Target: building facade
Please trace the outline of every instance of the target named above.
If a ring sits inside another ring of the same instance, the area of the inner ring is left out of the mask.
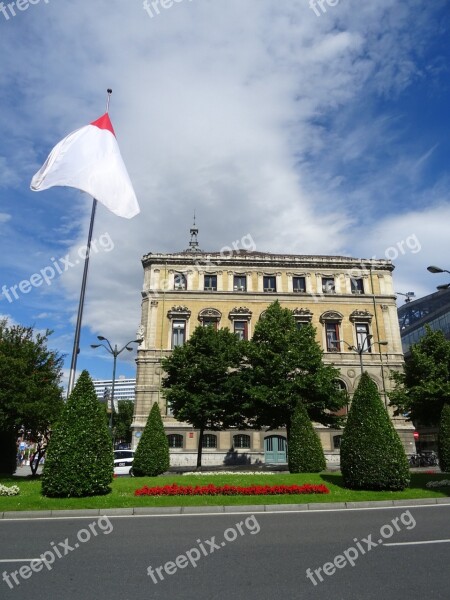
[[[136,378],[127,378],[121,376],[115,380],[114,391],[114,402],[115,410],[118,411],[118,401],[125,400],[135,401],[135,396]],[[95,379],[93,382],[97,397],[101,401],[109,402],[107,403],[110,408],[110,403],[112,388],[112,380],[105,380]]]
[[[170,354],[174,347],[184,343],[198,325],[228,328],[241,338],[250,339],[258,320],[271,303],[278,299],[283,308],[290,308],[299,326],[306,321],[316,327],[317,339],[324,352],[324,361],[340,369],[339,385],[347,391],[350,400],[358,384],[363,367],[375,381],[385,404],[390,384],[389,371],[402,369],[403,357],[392,278],[393,264],[388,260],[364,260],[346,257],[285,255],[243,250],[211,253],[200,252],[196,239],[197,229],[191,231],[192,239],[188,250],[171,254],[148,254],[143,257],[144,283],[142,294],[142,315],[138,335],[142,340],[138,350],[135,410],[133,424],[133,448],[137,444],[152,405],[156,402],[160,407],[171,450],[171,466],[195,465],[198,432],[188,425],[175,420],[166,404],[161,387],[163,375],[161,360]],[[286,431],[227,430],[207,432],[203,442],[203,464],[245,464],[286,462]],[[316,424],[328,461],[338,461],[342,431],[329,429]],[[414,451],[413,427],[402,419],[394,418],[394,423],[408,452]]]

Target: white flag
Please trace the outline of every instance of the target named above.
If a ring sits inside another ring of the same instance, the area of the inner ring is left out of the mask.
[[[56,186],[64,186],[76,188],[89,194],[103,204],[119,217],[132,218],[140,212],[139,205],[127,171],[122,159],[113,128],[107,112],[102,117],[88,125],[71,133],[57,144],[53,149],[42,167],[33,177],[30,186],[32,191],[41,191]]]

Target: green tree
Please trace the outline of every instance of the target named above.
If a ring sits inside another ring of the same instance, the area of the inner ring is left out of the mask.
[[[320,472],[326,468],[326,463],[322,445],[309,417],[303,402],[298,402],[297,406],[293,414],[291,421],[291,427],[288,448],[288,465],[290,473],[313,472]]]
[[[441,472],[450,472],[450,404],[445,404],[442,410],[440,421],[438,446],[439,454],[439,461]]]
[[[134,402],[129,400],[120,400],[118,403],[118,410],[115,415],[114,424],[114,438],[116,442],[118,441],[126,443],[131,443],[132,438],[131,427],[134,410]]]
[[[27,431],[32,441],[38,442],[39,458],[45,454],[48,439],[52,424],[56,422],[63,407],[62,390],[60,386],[63,358],[58,352],[48,349],[48,339],[52,332],[48,330],[43,334],[35,333],[32,327],[25,327],[21,325],[9,325],[5,318],[0,323],[0,430],[2,437],[16,437],[20,427]],[[16,451],[14,447],[14,459],[3,457],[9,466],[7,472],[14,472],[15,468]],[[31,460],[33,475],[37,468]],[[13,453],[12,445],[8,444],[9,452]]]
[[[400,439],[382,402],[376,386],[367,373],[363,373],[353,398],[345,428],[342,436],[340,453],[341,469],[345,487],[352,489],[379,490],[401,490],[408,486],[410,480],[409,465]]]
[[[244,409],[250,423],[258,427],[264,426],[273,429],[286,426],[289,441],[292,416],[299,401],[304,403],[311,420],[327,426],[339,427],[343,422],[343,418],[334,414],[346,405],[346,396],[336,385],[336,380],[339,376],[339,370],[323,363],[323,353],[315,337],[316,333],[313,325],[307,324],[299,329],[291,311],[282,308],[277,300],[267,310],[263,318],[259,320],[255,327],[254,336],[245,349],[245,368],[241,369],[241,384],[245,401]]]
[[[220,430],[243,422],[242,408],[236,400],[235,393],[238,386],[238,369],[240,364],[242,344],[235,335],[225,328],[217,330],[213,327],[198,326],[185,344],[174,349],[171,356],[163,360],[163,367],[167,375],[163,381],[164,395],[176,419],[189,423],[199,430],[199,437],[197,457],[197,467],[201,466],[203,435],[205,430]]]
[[[426,325],[426,333],[417,343],[411,346],[410,355],[405,364],[404,372],[392,372],[392,378],[395,384],[394,390],[389,393],[390,402],[395,408],[395,415],[407,415],[408,419],[417,424],[432,426],[438,425],[443,406],[450,403],[450,343],[441,331],[435,331]]]
[[[154,477],[163,473],[169,469],[170,465],[170,461],[168,441],[165,433],[160,411],[158,404],[154,403],[151,410],[145,427],[135,452],[133,463],[133,474],[136,476],[143,476]]]
[[[104,409],[98,401],[94,386],[88,372],[84,370],[81,374],[72,393],[64,407],[61,418],[52,433],[42,476],[42,494],[52,497],[80,497],[105,494],[109,492],[113,476],[113,461],[112,442],[105,419]]]

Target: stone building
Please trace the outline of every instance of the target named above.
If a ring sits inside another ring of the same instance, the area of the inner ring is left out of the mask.
[[[394,267],[390,260],[360,259],[338,256],[312,256],[272,254],[249,249],[249,238],[219,252],[202,252],[197,243],[198,229],[193,225],[189,250],[167,254],[148,254],[143,257],[144,281],[142,296],[142,314],[139,332],[142,342],[138,350],[135,410],[133,425],[133,448],[137,443],[153,403],[159,403],[171,450],[172,466],[195,465],[198,432],[187,424],[176,421],[167,406],[161,389],[162,376],[161,359],[169,354],[174,347],[185,342],[197,325],[227,327],[241,338],[250,339],[260,316],[274,300],[278,299],[282,306],[291,309],[298,323],[311,322],[317,330],[317,339],[324,351],[324,361],[340,369],[340,377],[336,384],[346,389],[350,400],[357,386],[363,367],[374,380],[386,405],[388,401],[386,393],[390,388],[389,371],[403,368],[403,356],[392,277]],[[203,442],[203,464],[221,464],[280,463],[286,461],[286,431],[227,430],[220,432],[207,432]],[[328,461],[338,460],[342,431],[329,429],[316,424]],[[400,419],[393,420],[407,451],[413,451],[413,427]]]

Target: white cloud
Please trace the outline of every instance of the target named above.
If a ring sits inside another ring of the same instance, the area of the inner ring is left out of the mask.
[[[304,0],[283,3],[267,0],[179,2],[151,20],[139,2],[81,0],[75,4],[61,3],[21,15],[13,25],[24,28],[35,42],[17,45],[18,30],[6,27],[0,85],[9,86],[17,79],[25,90],[18,110],[14,105],[0,114],[0,129],[11,141],[12,163],[23,165],[6,178],[25,192],[31,177],[53,145],[65,134],[102,114],[106,87],[113,87],[111,116],[143,213],[131,221],[121,220],[99,206],[94,235],[107,231],[114,242],[114,250],[92,256],[84,321],[93,331],[125,342],[134,335],[139,319],[142,278],[141,256],[151,251],[176,251],[187,247],[192,214],[196,209],[202,249],[215,250],[251,233],[259,250],[308,254],[364,253],[370,256],[418,229],[430,255],[438,240],[448,239],[442,227],[428,235],[418,225],[436,213],[423,212],[416,220],[395,203],[406,184],[413,189],[418,183],[410,166],[424,167],[435,148],[418,149],[410,155],[400,153],[402,116],[388,111],[374,116],[373,98],[396,96],[423,75],[414,59],[426,43],[430,16],[420,2],[385,0],[369,3],[342,1],[318,19]],[[64,188],[55,193],[41,193],[38,204],[52,212],[55,238],[75,249],[86,240],[91,201]],[[38,292],[50,305],[47,312],[75,314],[81,278],[81,265],[64,273],[52,286]],[[399,261],[400,286],[413,276],[413,267]],[[18,250],[15,261],[19,264],[29,261],[30,274],[36,261]],[[413,24],[423,35],[422,42],[410,34]],[[49,260],[44,252],[41,267]]]

